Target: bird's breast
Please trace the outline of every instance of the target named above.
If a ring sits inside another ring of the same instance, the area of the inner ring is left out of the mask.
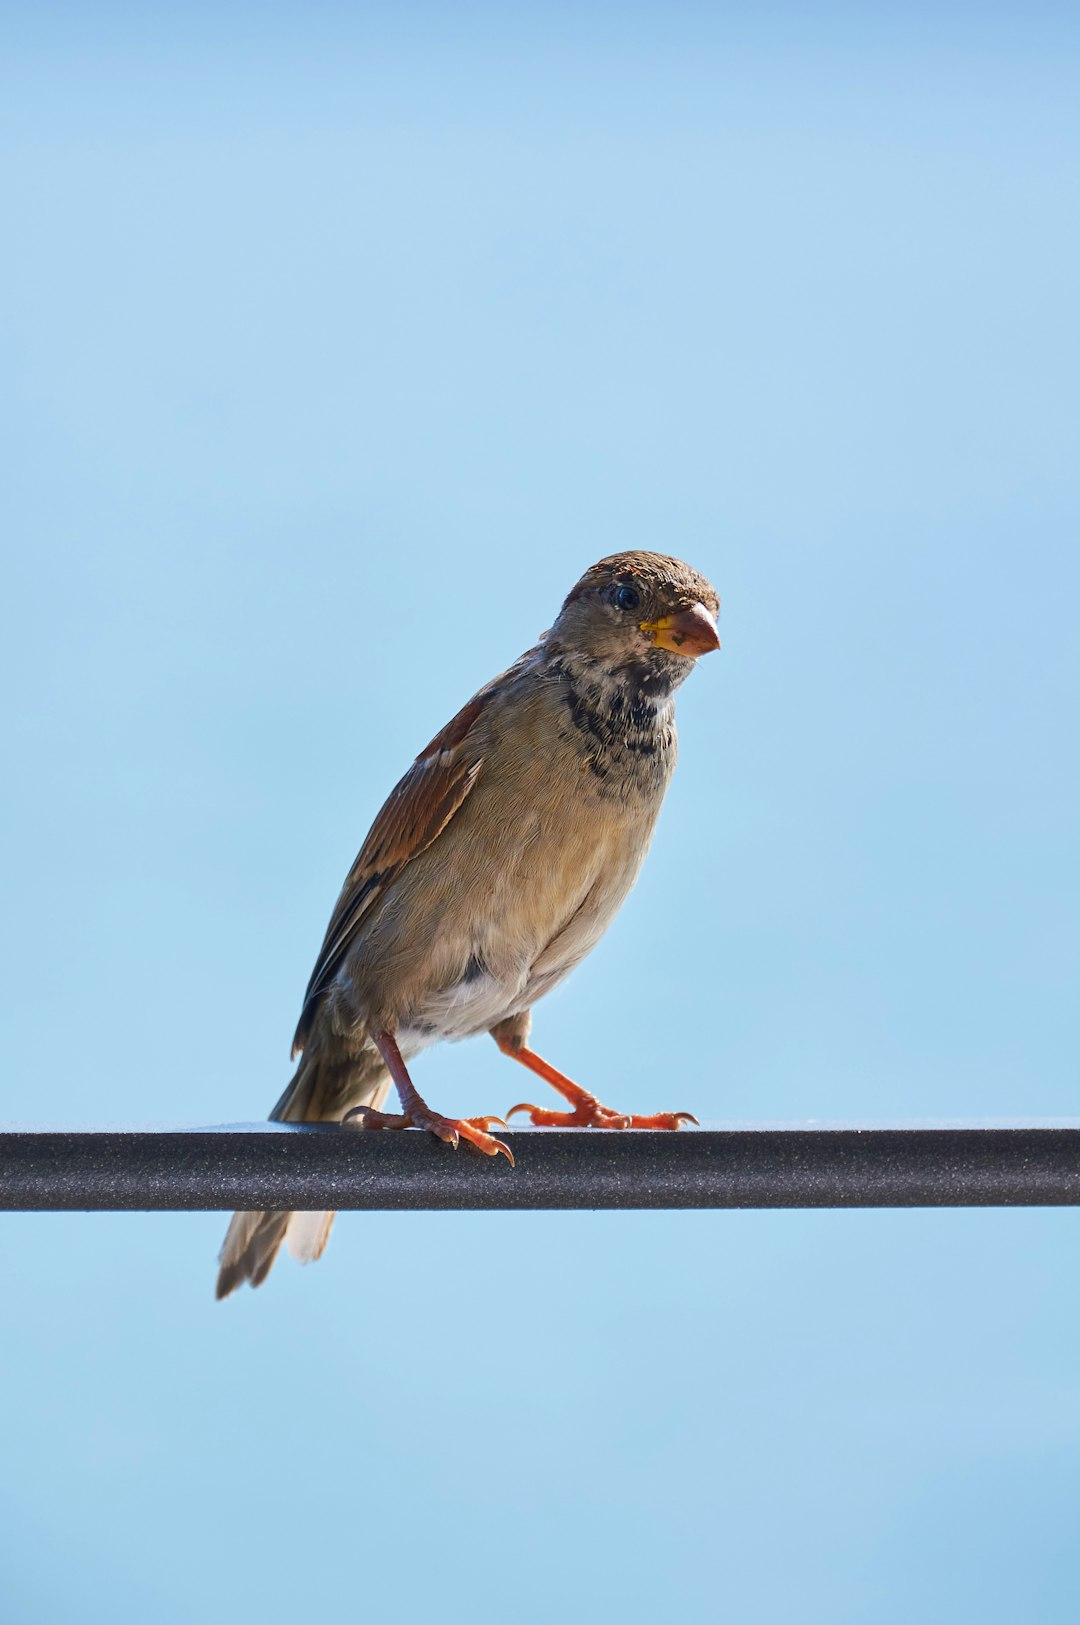
[[[564,978],[600,939],[633,884],[647,848],[652,822],[636,822],[633,828],[596,818],[557,830],[560,814],[557,806],[535,819],[523,817],[501,832],[501,862],[492,865],[479,884],[466,887],[459,898],[446,899],[440,918],[432,921],[432,951],[428,958],[428,985],[415,1004],[415,1026],[432,1037],[458,1038],[485,1031],[510,1015],[527,1008]]]

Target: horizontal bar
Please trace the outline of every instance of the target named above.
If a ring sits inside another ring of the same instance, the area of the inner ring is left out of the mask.
[[[14,1210],[356,1209],[784,1208],[1033,1205],[1080,1205],[1080,1121],[979,1124],[730,1126],[678,1132],[519,1130],[507,1136],[518,1166],[462,1148],[456,1152],[419,1131],[354,1133],[332,1125],[300,1128],[258,1124],[196,1129],[0,1130],[0,1209]]]

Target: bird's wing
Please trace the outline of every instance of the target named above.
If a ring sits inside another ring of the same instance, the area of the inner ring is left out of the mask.
[[[475,785],[483,760],[474,726],[500,680],[496,680],[467,703],[417,758],[380,810],[342,888],[308,987],[293,1043],[293,1058],[303,1050],[318,1001],[338,971],[370,908],[408,861],[427,849],[445,828]]]

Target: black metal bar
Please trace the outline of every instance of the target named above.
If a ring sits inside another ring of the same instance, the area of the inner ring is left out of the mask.
[[[1035,1205],[1080,1205],[1080,1121],[1035,1123],[878,1126],[735,1126],[678,1132],[524,1130],[509,1137],[518,1166],[481,1156],[465,1146],[456,1152],[419,1131],[354,1133],[333,1127],[295,1128],[261,1124],[201,1129],[98,1130],[20,1129],[0,1130],[0,1208],[8,1210],[175,1210],[253,1208],[316,1209],[774,1208]]]

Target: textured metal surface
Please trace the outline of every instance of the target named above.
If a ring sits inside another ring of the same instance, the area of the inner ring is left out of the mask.
[[[519,1131],[508,1136],[518,1167],[461,1148],[458,1152],[417,1131],[358,1134],[333,1127],[300,1129],[255,1124],[206,1129],[10,1129],[0,1133],[0,1208],[11,1210],[173,1210],[255,1208],[430,1209],[878,1207],[1080,1204],[1080,1123],[888,1126],[736,1126],[679,1132]]]

